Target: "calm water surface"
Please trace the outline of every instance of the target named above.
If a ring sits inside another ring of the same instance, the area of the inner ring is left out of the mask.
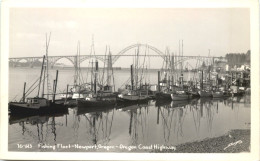
[[[68,112],[53,115],[43,116],[30,116],[10,117],[9,122],[9,151],[81,151],[85,152],[89,151],[112,152],[149,152],[151,149],[142,149],[143,146],[149,146],[157,144],[166,146],[182,144],[183,143],[201,140],[222,135],[233,129],[245,129],[250,128],[250,96],[242,97],[231,97],[227,99],[201,99],[189,101],[167,102],[158,103],[152,100],[147,104],[124,107],[118,107],[111,109],[86,110],[82,111],[76,107],[68,109]],[[14,100],[19,100],[22,94],[23,82],[27,81],[27,84],[31,84],[39,77],[40,69],[26,69],[10,68],[9,79],[9,101]],[[62,92],[66,88],[66,84],[72,84],[73,80],[73,70],[69,70],[61,69],[59,73],[58,87],[58,91]],[[119,70],[114,72],[115,77],[116,89],[120,87],[129,77],[129,71]],[[150,72],[150,83],[156,83],[157,79],[157,72]],[[86,147],[91,145],[97,145],[98,148],[90,148],[86,151]],[[55,70],[51,70],[50,75],[54,80]],[[185,73],[185,77],[193,76],[193,74]],[[129,147],[138,147],[135,149],[129,150]],[[17,144],[25,146],[21,149]],[[107,146],[114,147],[107,150]],[[35,95],[35,92],[30,95]]]

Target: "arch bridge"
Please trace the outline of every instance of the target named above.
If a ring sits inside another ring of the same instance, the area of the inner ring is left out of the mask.
[[[138,54],[139,57],[145,57],[143,56],[152,57],[159,57],[166,61],[169,59],[169,55],[171,55],[166,51],[165,53],[155,47],[151,46],[147,44],[133,44],[123,49],[115,55],[111,55],[111,62],[109,62],[110,66],[120,59],[120,57],[132,57],[136,55],[132,54],[128,54],[128,51],[134,49],[138,49],[142,47],[143,47],[147,50],[151,50],[152,52],[156,54]],[[50,66],[52,67],[61,59],[67,59],[75,68],[78,63],[80,64],[85,60],[93,58],[99,60],[103,62],[107,60],[108,55],[79,55],[81,56],[73,55],[63,55],[61,56],[48,56],[48,61]],[[12,58],[9,58],[9,64],[13,66],[18,66],[22,61],[26,61],[22,64],[26,64],[28,66],[32,67],[38,64],[41,64],[42,57],[16,57]],[[174,57],[178,59],[179,60],[175,62],[175,66],[182,62],[186,61],[190,59],[195,59],[203,61],[207,60],[211,60],[213,63],[215,59],[225,59],[221,57],[197,56],[179,56],[175,55]]]

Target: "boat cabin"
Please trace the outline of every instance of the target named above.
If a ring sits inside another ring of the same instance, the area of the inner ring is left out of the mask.
[[[33,103],[35,105],[36,104],[40,106],[47,106],[48,104],[48,100],[44,98],[39,98],[35,97],[33,98],[27,98],[27,103],[32,105]]]

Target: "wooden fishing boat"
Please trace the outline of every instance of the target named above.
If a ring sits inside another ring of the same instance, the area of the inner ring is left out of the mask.
[[[204,89],[204,85],[202,84],[204,84],[203,69],[201,72],[202,76],[201,77],[201,81],[200,90],[198,92],[201,98],[202,97],[212,97],[212,91],[210,91],[210,89],[211,85],[208,86],[208,88]]]
[[[171,100],[171,96],[172,92],[158,92],[155,94],[156,100]]]
[[[88,92],[87,96],[85,98],[81,99],[77,99],[77,104],[79,108],[99,107],[114,106],[115,106],[117,102],[117,93],[115,93],[112,91],[112,87],[110,84],[111,80],[110,79],[111,75],[109,74],[109,70],[106,72],[108,72],[107,81],[105,86],[101,85],[99,85],[99,91],[97,88],[97,84],[98,80],[97,75],[99,69],[98,68],[98,63],[96,60],[95,67],[95,72],[92,68],[92,73],[94,76],[94,82],[91,82],[91,88],[89,89],[95,89],[92,91]],[[109,52],[109,57],[111,57],[111,54]],[[106,64],[110,64],[109,62]],[[111,60],[111,58],[110,59],[107,60]],[[112,70],[111,68],[110,70]],[[101,81],[103,81],[102,79]]]
[[[117,100],[119,104],[131,104],[135,103],[137,104],[145,102],[146,102],[151,98],[148,95],[148,89],[146,89],[146,91],[137,88],[138,82],[138,78],[136,74],[136,79],[135,84],[137,85],[134,85],[134,78],[133,69],[133,65],[130,66],[131,72],[131,85],[128,87],[131,88],[127,90],[122,93],[118,94],[118,96]]]
[[[35,82],[33,84],[27,91],[25,91],[26,87],[26,81],[24,84],[23,96],[20,102],[9,102],[8,107],[9,105],[9,111],[13,114],[21,114],[25,113],[29,114],[36,113],[51,113],[57,111],[67,109],[62,105],[64,104],[57,103],[55,102],[55,98],[57,86],[58,78],[58,69],[56,72],[56,79],[54,80],[53,87],[53,92],[52,94],[48,93],[51,88],[49,83],[48,66],[48,49],[50,38],[49,36],[49,41],[46,40],[46,58],[45,55],[43,57],[40,78]],[[33,90],[37,88],[38,86],[38,92],[36,97],[28,97],[28,96]],[[47,85],[47,94],[44,93],[45,86],[45,82]],[[49,95],[53,95],[52,100],[49,100]],[[41,97],[40,94],[40,89],[42,92]],[[36,83],[36,87],[34,87],[35,85]],[[43,97],[46,96],[47,98]],[[42,86],[42,91],[41,89]]]
[[[38,93],[36,97],[30,97],[26,98],[26,93],[30,93],[29,91],[25,92],[26,83],[24,84],[24,88],[23,97],[20,102],[9,102],[8,107],[9,105],[9,110],[11,113],[12,114],[25,114],[46,113],[50,113],[63,110],[66,108],[62,105],[64,104],[56,103],[55,100],[55,95],[57,87],[58,74],[58,70],[56,73],[56,78],[53,89],[54,87],[53,99],[51,100],[47,99],[49,98],[44,98],[44,94],[42,94],[42,97],[39,97],[40,88],[41,86],[41,82],[43,70],[43,66],[42,64],[42,68],[38,86],[39,86]],[[43,65],[45,62],[45,55],[43,58]],[[31,87],[28,89],[31,89],[32,85]],[[44,87],[44,82],[43,85]]]
[[[207,90],[199,90],[198,92],[201,98],[202,97],[212,97],[212,92]]]
[[[130,90],[132,91],[130,91],[126,94],[119,94],[118,97],[118,102],[121,103],[125,104],[132,103],[139,103],[146,102],[150,99],[149,98],[146,94],[144,95],[141,94],[140,91]]]
[[[62,104],[58,104],[54,103],[50,100],[48,100],[45,98],[34,97],[32,98],[27,98],[27,101],[25,102],[10,102],[9,105],[9,110],[11,113],[12,114],[40,114],[57,112],[66,110]]]
[[[245,91],[238,88],[240,87],[233,85],[231,86],[230,87],[230,92],[232,95],[233,96],[243,96],[245,93]]]
[[[186,92],[192,97],[190,98],[199,98],[200,96],[200,95],[197,89],[193,90],[190,90]]]
[[[84,99],[77,99],[77,103],[78,107],[83,107],[87,108],[92,107],[102,107],[111,106],[115,106],[117,102],[117,95],[112,93],[107,93],[109,94],[100,94],[96,95],[94,94],[90,94]]]
[[[183,90],[179,90],[181,91],[177,91],[171,94],[171,98],[173,101],[188,100],[192,97],[185,91]]]
[[[219,98],[224,97],[228,97],[231,96],[227,93],[229,92],[223,91],[217,90],[219,91],[213,91],[212,94],[213,98]]]

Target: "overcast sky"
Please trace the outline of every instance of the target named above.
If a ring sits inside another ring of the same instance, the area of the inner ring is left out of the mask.
[[[164,52],[167,45],[171,52],[177,52],[179,39],[184,41],[184,55],[208,55],[208,49],[212,50],[210,55],[223,56],[227,53],[235,52],[244,53],[250,49],[250,18],[249,9],[216,9],[212,8],[206,9],[115,9],[99,9],[79,8],[75,9],[61,8],[12,8],[10,12],[10,57],[41,56],[45,53],[45,33],[52,32],[49,50],[49,55],[75,55],[77,48],[77,41],[80,41],[81,47],[81,54],[89,54],[90,51],[92,35],[94,35],[94,42],[96,54],[104,54],[106,45],[109,45],[112,53],[116,54],[121,50],[130,45],[138,43],[148,44],[155,47]]]

